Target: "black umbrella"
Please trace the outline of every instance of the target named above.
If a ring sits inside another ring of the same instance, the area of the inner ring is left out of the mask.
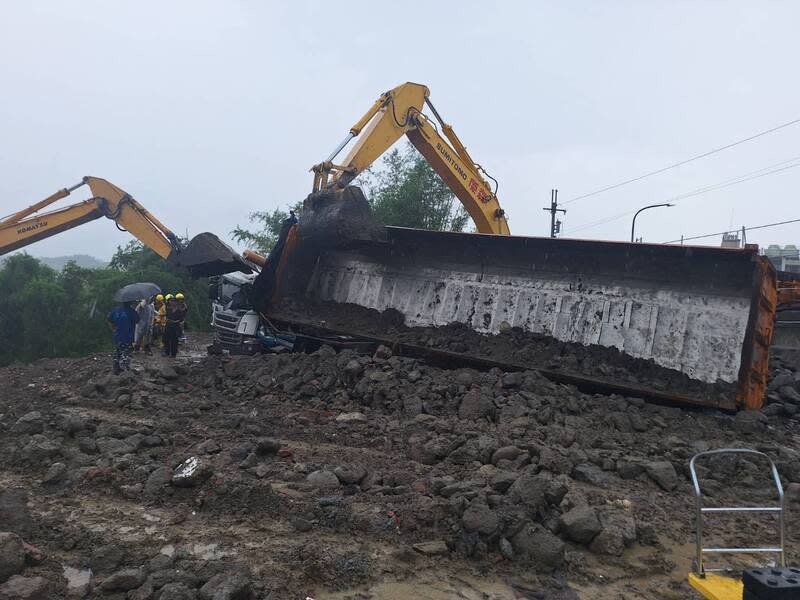
[[[161,293],[160,287],[152,283],[135,283],[127,285],[117,291],[113,299],[118,302],[131,302],[149,298],[157,294]]]

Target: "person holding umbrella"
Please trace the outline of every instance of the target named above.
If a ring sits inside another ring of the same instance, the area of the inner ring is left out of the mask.
[[[114,299],[120,304],[107,315],[107,322],[113,333],[115,349],[113,356],[113,372],[116,374],[129,369],[135,336],[136,325],[139,320],[139,315],[134,308],[139,300],[147,298],[161,291],[159,287],[149,283],[131,284],[122,288],[115,294]]]

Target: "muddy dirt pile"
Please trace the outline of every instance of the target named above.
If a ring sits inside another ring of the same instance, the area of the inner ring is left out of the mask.
[[[396,598],[405,590],[423,598],[687,598],[690,594],[684,580],[692,557],[692,499],[686,464],[693,453],[715,447],[750,447],[766,452],[779,466],[795,511],[800,493],[800,443],[795,432],[800,377],[792,361],[776,363],[773,377],[775,401],[762,411],[731,414],[656,406],[631,397],[589,395],[545,379],[534,372],[444,370],[380,349],[371,357],[325,347],[312,354],[200,359],[174,364],[155,359],[134,362],[138,372],[109,376],[107,357],[48,361],[0,370],[0,599],[63,598],[170,599]],[[720,457],[700,468],[711,504],[768,502],[771,490],[765,467],[752,461]],[[774,539],[774,521],[737,516],[715,521],[709,542],[745,545]],[[787,518],[790,556],[798,556],[796,518]]]
[[[652,360],[634,358],[612,347],[561,341],[549,336],[528,332],[517,327],[508,329],[496,335],[483,335],[458,322],[440,327],[406,327],[402,314],[392,309],[380,312],[357,305],[288,300],[270,311],[277,316],[287,319],[307,320],[312,314],[318,323],[328,328],[386,337],[404,343],[461,353],[526,367],[586,376],[613,383],[642,386],[656,391],[711,400],[735,396],[735,385],[721,381],[710,384],[691,378],[682,372],[660,366]]]

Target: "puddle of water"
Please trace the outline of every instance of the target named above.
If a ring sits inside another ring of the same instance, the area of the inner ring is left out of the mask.
[[[67,582],[67,588],[72,589],[79,588],[88,585],[91,580],[93,574],[90,569],[81,570],[67,566],[63,566],[63,575]]]

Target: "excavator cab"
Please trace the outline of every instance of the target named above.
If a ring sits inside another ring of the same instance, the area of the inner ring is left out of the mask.
[[[695,498],[695,556],[688,580],[692,587],[708,600],[773,600],[800,598],[800,568],[786,566],[785,553],[784,491],[776,465],[768,455],[751,449],[719,449],[699,453],[692,458],[689,464]],[[724,455],[741,456],[768,462],[770,475],[775,485],[777,500],[774,504],[754,506],[706,506],[698,475],[697,462]],[[768,546],[758,547],[706,547],[703,542],[704,537],[703,516],[711,514],[723,515],[744,513],[777,514],[777,543]],[[741,578],[735,577],[730,570],[706,564],[705,556],[711,554],[766,554],[775,557],[766,567],[745,569]]]

